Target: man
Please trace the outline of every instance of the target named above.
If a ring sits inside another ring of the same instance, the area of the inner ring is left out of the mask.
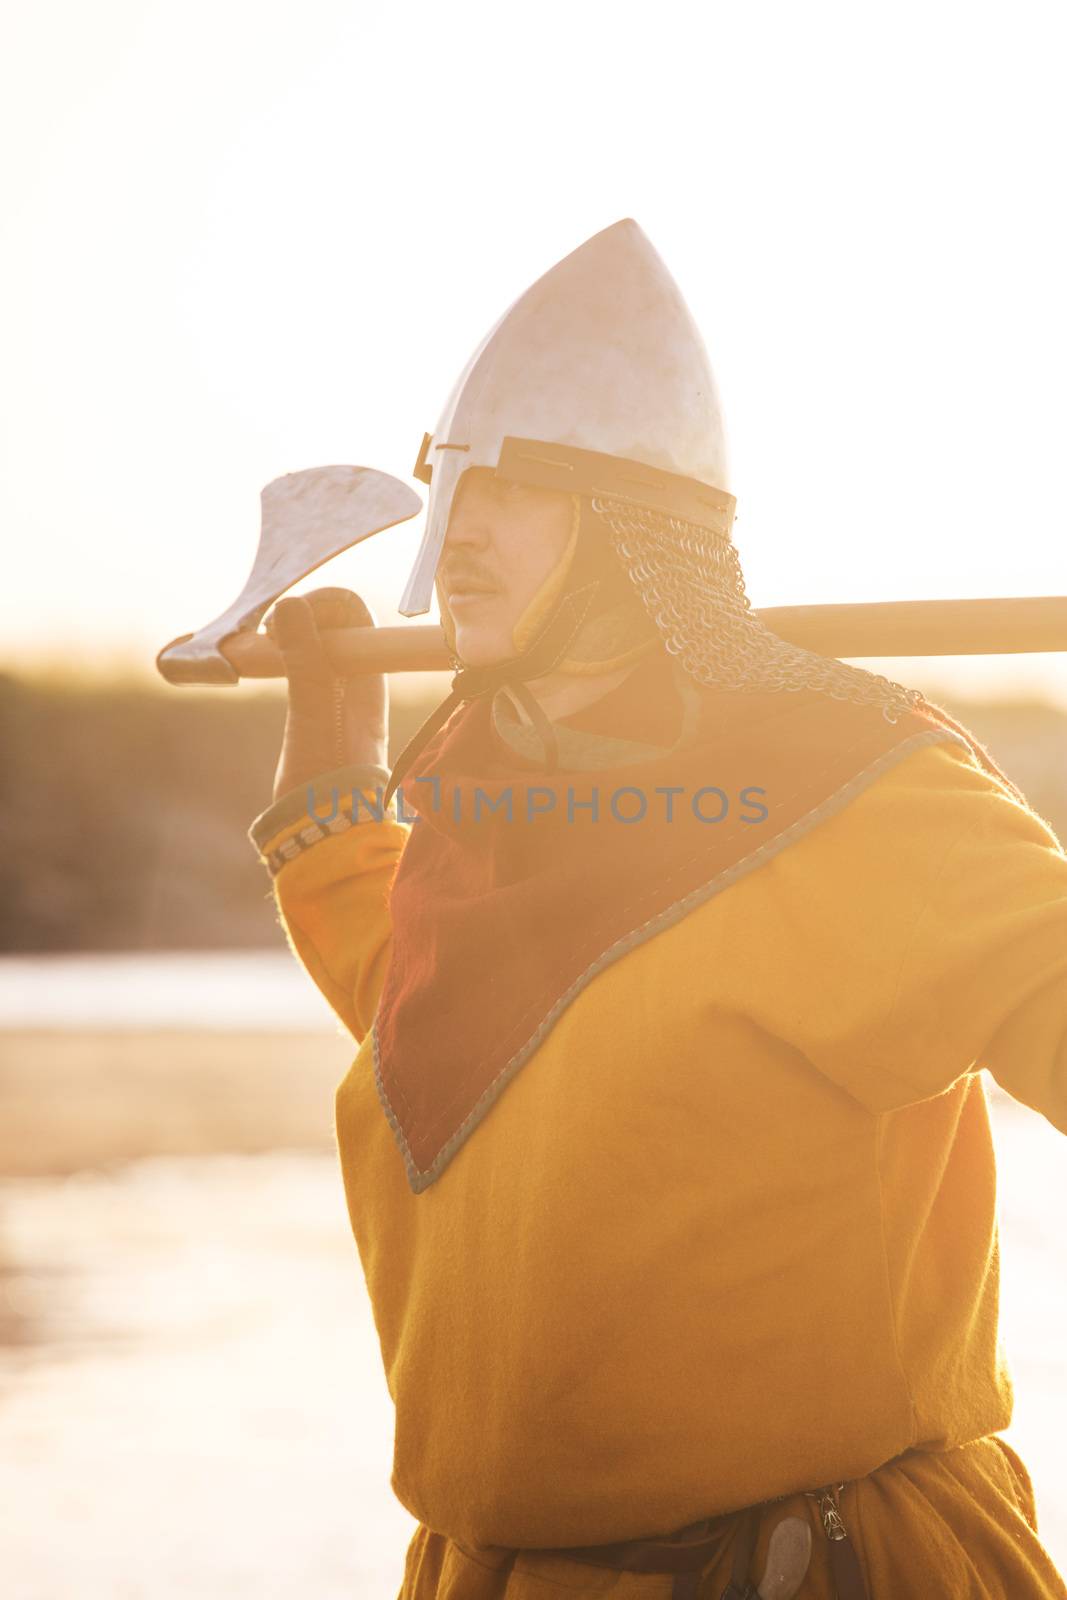
[[[426,534],[401,609],[426,610],[434,583],[457,671],[451,694],[387,773],[384,681],[333,677],[317,628],[372,621],[358,598],[335,590],[277,603],[270,625],[285,656],[291,698],[273,805],[252,825],[292,947],[361,1046],[337,1094],[337,1133],[345,1190],[397,1413],[393,1489],[420,1523],[407,1557],[402,1600],[520,1600],[553,1592],[661,1597],[1067,1596],[1038,1535],[1028,1473],[998,1434],[1011,1420],[1011,1386],[998,1339],[995,1174],[981,1067],[1067,1132],[1067,862],[1055,836],[967,731],[912,689],[776,640],[751,614],[733,544],[724,436],[707,355],[673,280],[634,222],[599,233],[527,290],[474,353],[417,465],[431,485]]]

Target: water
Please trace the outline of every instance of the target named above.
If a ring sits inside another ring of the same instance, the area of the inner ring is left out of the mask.
[[[85,954],[0,957],[0,1029],[48,1026],[62,1028],[185,1028],[193,1029],[302,1028],[327,1031],[335,1025],[334,1014],[314,983],[286,947],[276,950],[159,953]]]
[[[7,1304],[17,1343],[0,1348],[0,1487],[3,1593],[12,1600],[241,1600],[352,1600],[396,1594],[412,1522],[389,1491],[392,1411],[333,1156],[273,1154],[144,1159],[104,1173],[0,1183],[3,1242],[17,1269],[8,1281]]]

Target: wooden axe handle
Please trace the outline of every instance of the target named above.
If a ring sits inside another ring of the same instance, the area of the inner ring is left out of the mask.
[[[321,635],[328,657],[343,675],[352,675],[361,672],[412,672],[449,669],[450,665],[443,633],[439,624],[406,626],[323,629]],[[218,648],[242,678],[266,678],[285,677],[282,654],[266,634],[258,632],[237,632],[223,640]]]
[[[822,604],[766,608],[752,613],[785,641],[831,657],[949,656],[1041,652],[1067,652],[1067,596]],[[390,673],[451,669],[442,630],[436,624],[412,626],[324,630],[322,636],[328,654],[342,675],[376,671]],[[285,676],[280,652],[265,634],[241,631],[225,638],[219,649],[242,678],[275,678]]]

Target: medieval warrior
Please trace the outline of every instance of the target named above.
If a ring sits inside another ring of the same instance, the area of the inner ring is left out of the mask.
[[[1001,1434],[1012,1418],[1012,1386],[999,1337],[995,1166],[982,1070],[1067,1132],[1067,860],[1054,833],[971,733],[913,688],[785,642],[752,613],[731,533],[734,508],[719,400],[704,344],[675,282],[639,227],[629,218],[598,233],[533,284],[494,326],[463,371],[415,468],[430,490],[425,535],[399,609],[424,614],[435,590],[455,673],[451,692],[388,771],[385,677],[337,677],[318,630],[374,623],[361,599],[339,588],[279,600],[268,621],[290,685],[274,802],[251,826],[291,947],[360,1046],[335,1098],[343,1185],[395,1408],[394,1493],[419,1522],[407,1552],[401,1600],[532,1600],[552,1593],[727,1600],[1067,1597],[1038,1533],[1030,1476]]]

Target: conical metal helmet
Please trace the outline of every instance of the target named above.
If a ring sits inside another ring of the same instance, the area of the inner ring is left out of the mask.
[[[703,526],[729,527],[735,504],[728,490],[727,448],[718,394],[703,339],[670,272],[638,224],[628,217],[597,233],[538,279],[504,314],[480,344],[455,385],[432,435],[425,435],[414,474],[430,486],[425,535],[398,609],[410,617],[428,611],[456,486],[467,467],[494,467],[498,476],[533,486],[622,500]]]

